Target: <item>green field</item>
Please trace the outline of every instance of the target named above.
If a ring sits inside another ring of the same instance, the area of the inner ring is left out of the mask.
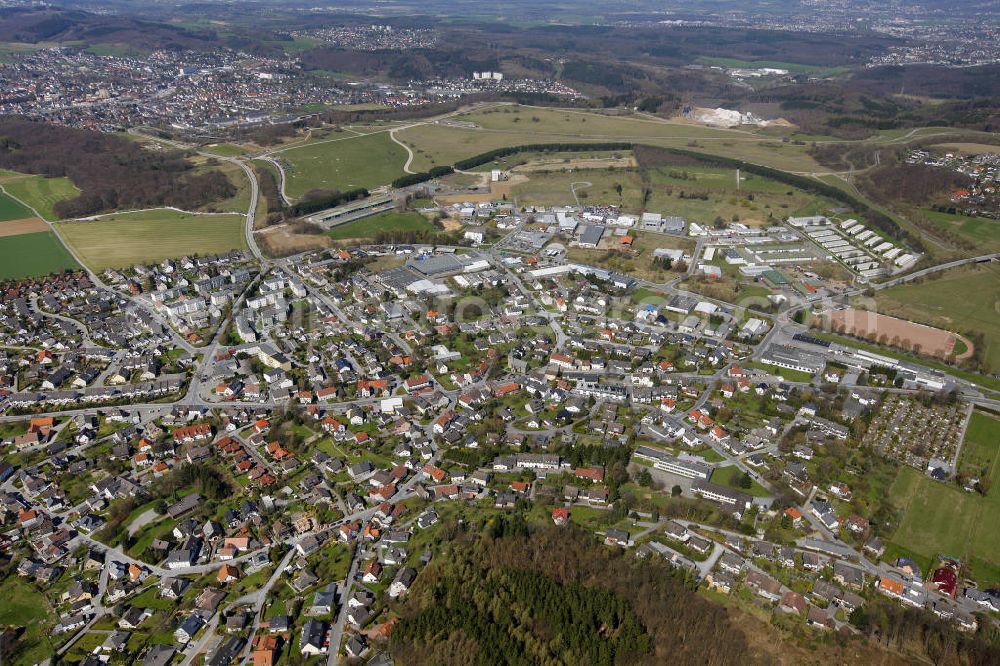
[[[513,186],[511,192],[520,205],[560,206],[571,205],[575,202],[570,188],[572,183],[577,183],[576,192],[582,205],[612,204],[621,206],[625,211],[636,212],[642,208],[641,182],[638,172],[633,170],[599,170],[580,170],[571,172],[527,173],[528,180]],[[615,185],[622,185],[622,195],[617,194]],[[591,183],[586,186],[579,183]]]
[[[765,497],[771,494],[768,490],[757,482],[753,481],[750,489],[742,487],[739,483],[740,478],[743,476],[743,472],[735,464],[730,466],[720,467],[712,474],[711,482],[744,492],[755,497]]]
[[[985,364],[990,373],[1000,371],[1000,291],[1000,268],[989,264],[943,271],[937,278],[920,283],[902,285],[877,292],[876,299],[879,312],[962,333],[977,332],[985,336],[985,348],[982,352]]]
[[[718,66],[730,68],[744,68],[748,69],[761,68],[784,69],[794,73],[802,73],[820,76],[829,76],[851,72],[849,67],[825,67],[777,61],[759,60],[750,61],[731,58],[711,57],[703,56],[696,59],[695,63],[713,66]]]
[[[404,174],[402,167],[408,157],[403,147],[393,142],[386,131],[375,134],[346,138],[325,143],[313,143],[279,153],[278,158],[284,163],[287,178],[286,191],[289,197],[297,198],[314,189],[333,189],[344,191],[361,187],[370,189],[385,184]]]
[[[0,626],[25,627],[25,632],[19,643],[19,649],[14,655],[4,655],[4,663],[17,665],[40,663],[53,655],[53,649],[48,637],[51,627],[48,603],[43,595],[28,583],[14,576],[10,576],[0,586],[0,594],[4,600],[0,607]]]
[[[246,213],[250,206],[251,194],[251,185],[243,169],[237,164],[226,161],[221,161],[216,165],[212,166],[205,164],[198,166],[195,173],[200,174],[212,171],[218,171],[224,173],[235,187],[236,191],[233,196],[227,199],[212,202],[196,209],[200,212],[213,212],[224,213],[229,212]]]
[[[990,478],[991,482],[995,480],[995,476],[998,453],[1000,453],[1000,420],[983,412],[975,411],[971,416],[963,443],[958,465],[959,471],[978,478]]]
[[[246,152],[242,147],[233,144],[225,143],[220,144],[213,144],[203,147],[202,151],[226,157],[234,157],[242,155]]]
[[[335,240],[358,239],[372,239],[379,232],[402,231],[433,231],[437,228],[421,214],[414,212],[407,212],[401,213],[390,212],[333,227],[326,235]]]
[[[472,124],[476,126],[450,125],[441,123],[417,125],[396,133],[397,138],[407,143],[414,150],[415,158],[411,168],[419,170],[435,165],[444,165],[497,148],[535,143],[555,143],[597,141],[635,142],[661,146],[695,149],[702,152],[723,155],[794,171],[815,171],[822,170],[806,152],[808,146],[782,142],[773,135],[741,129],[719,129],[640,116],[614,116],[578,110],[548,109],[508,105],[478,110],[454,116],[453,121]]]
[[[80,192],[69,179],[64,177],[54,178],[48,178],[41,176],[19,176],[5,178],[0,182],[6,192],[36,210],[46,220],[53,221],[58,219],[53,210],[54,204],[62,200],[76,197]]]
[[[0,280],[39,276],[70,269],[75,269],[80,267],[52,231],[39,232],[0,237]]]
[[[0,222],[4,221],[25,219],[32,218],[36,217],[32,212],[18,201],[0,192]]]
[[[980,254],[984,252],[994,252],[1000,249],[1000,220],[945,213],[931,210],[921,209],[914,214],[922,217],[940,228],[953,232],[976,246],[975,254]]]
[[[938,482],[910,467],[902,467],[888,494],[892,501],[903,513],[899,526],[888,542],[900,552],[916,554],[920,565],[927,568],[939,554],[957,557],[970,566],[973,576],[983,585],[1000,583],[1000,490],[992,489],[985,497],[964,491],[955,484]]]
[[[58,228],[66,241],[92,270],[101,270],[112,267],[121,267],[144,262],[149,263],[191,254],[213,254],[246,247],[243,217],[238,215],[195,215],[167,210],[155,210],[125,214],[112,214],[91,222],[61,223]]]
[[[558,151],[547,152],[539,151],[526,151],[502,157],[469,170],[473,172],[489,172],[494,169],[508,169],[531,162],[540,162],[551,163],[551,169],[561,169],[560,160],[567,163],[572,160],[589,159],[604,159],[618,157],[632,157],[632,151],[627,150],[621,151],[583,150],[574,152]]]

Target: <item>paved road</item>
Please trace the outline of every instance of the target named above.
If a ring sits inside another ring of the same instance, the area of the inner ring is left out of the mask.
[[[292,203],[286,192],[286,184],[287,180],[286,173],[281,163],[276,159],[269,155],[263,155],[257,158],[270,163],[275,167],[279,175],[279,192],[283,202],[287,206]]]

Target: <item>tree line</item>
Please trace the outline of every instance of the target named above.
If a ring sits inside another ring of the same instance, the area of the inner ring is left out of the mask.
[[[401,188],[421,183],[436,178],[448,175],[454,172],[453,166],[436,166],[427,171],[405,175],[395,179],[392,183],[393,188]]]
[[[287,214],[291,217],[299,217],[337,206],[352,201],[368,197],[370,192],[363,187],[341,192],[336,190],[328,191],[314,191],[306,194],[302,201],[288,207]]]

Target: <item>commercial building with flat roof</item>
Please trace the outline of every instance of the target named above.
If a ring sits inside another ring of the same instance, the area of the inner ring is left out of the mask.
[[[742,492],[702,480],[695,480],[690,487],[693,493],[703,498],[733,509],[734,512],[742,515],[752,504],[752,496]]]
[[[580,238],[579,245],[583,247],[592,247],[596,248],[604,234],[606,228],[602,225],[581,225],[582,232]]]
[[[645,446],[639,446],[633,456],[653,463],[654,468],[688,478],[707,480],[711,477],[714,469],[709,465],[693,461],[681,459],[653,448]]]
[[[787,369],[814,374],[824,369],[826,364],[823,356],[794,347],[788,346],[770,345],[761,358],[761,363]]]

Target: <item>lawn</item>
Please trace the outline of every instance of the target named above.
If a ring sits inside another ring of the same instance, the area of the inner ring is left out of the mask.
[[[76,269],[80,267],[52,231],[40,232],[0,237],[0,280],[38,276],[62,271],[66,269]]]
[[[75,198],[80,192],[69,179],[64,177],[54,178],[48,178],[41,176],[24,175],[6,178],[2,181],[2,187],[7,193],[35,209],[44,219],[52,221],[59,219],[52,209],[55,203],[67,199]]]
[[[757,362],[750,361],[743,364],[744,366],[755,369],[762,370],[776,376],[780,376],[787,381],[794,382],[810,382],[814,376],[803,371],[792,370]]]
[[[902,467],[889,492],[892,502],[904,513],[899,526],[889,541],[904,552],[915,553],[927,563],[939,555],[955,556],[971,566],[973,576],[984,586],[1000,583],[996,573],[1000,566],[1000,490],[992,489],[985,497],[964,491],[954,484],[938,482],[910,467]]]
[[[244,148],[234,144],[224,143],[220,144],[212,144],[204,147],[202,151],[226,157],[234,157],[242,155],[246,152]]]
[[[997,458],[1000,451],[1000,419],[982,412],[976,411],[971,416],[962,446],[958,464],[959,470],[972,476],[985,477],[995,480]]]
[[[156,210],[134,213],[109,215],[92,222],[60,223],[59,230],[66,241],[92,270],[101,270],[111,267],[123,267],[138,263],[152,263],[191,254],[213,254],[246,247],[243,217],[238,215],[196,215],[166,210]]]
[[[0,221],[18,220],[35,217],[34,213],[18,201],[5,194],[0,191]]]
[[[878,292],[875,300],[880,313],[894,316],[962,333],[979,332],[985,337],[985,346],[982,357],[988,370],[993,373],[1000,371],[1000,284],[1000,268],[990,264],[944,271],[937,278],[914,284],[905,284]]]
[[[436,227],[421,214],[414,212],[389,212],[340,225],[334,226],[326,235],[335,240],[358,239],[372,239],[380,232],[403,231],[435,231]]]
[[[717,467],[715,471],[712,475],[711,482],[746,493],[754,497],[764,497],[772,495],[767,489],[752,479],[752,484],[750,488],[746,488],[740,485],[739,481],[744,472],[734,465]]]
[[[40,663],[52,655],[53,649],[48,637],[50,629],[50,618],[47,610],[48,604],[44,596],[28,583],[16,577],[11,576],[0,585],[0,595],[5,601],[0,606],[0,626],[25,627],[25,632],[21,639],[19,651],[12,655],[4,655],[4,664],[33,664]]]
[[[284,163],[287,178],[286,191],[289,197],[297,198],[314,189],[321,189],[345,191],[362,187],[371,189],[389,183],[404,174],[402,167],[408,157],[403,147],[392,141],[387,132],[379,133],[355,137],[351,136],[323,143],[314,143],[280,152],[277,157]]]

